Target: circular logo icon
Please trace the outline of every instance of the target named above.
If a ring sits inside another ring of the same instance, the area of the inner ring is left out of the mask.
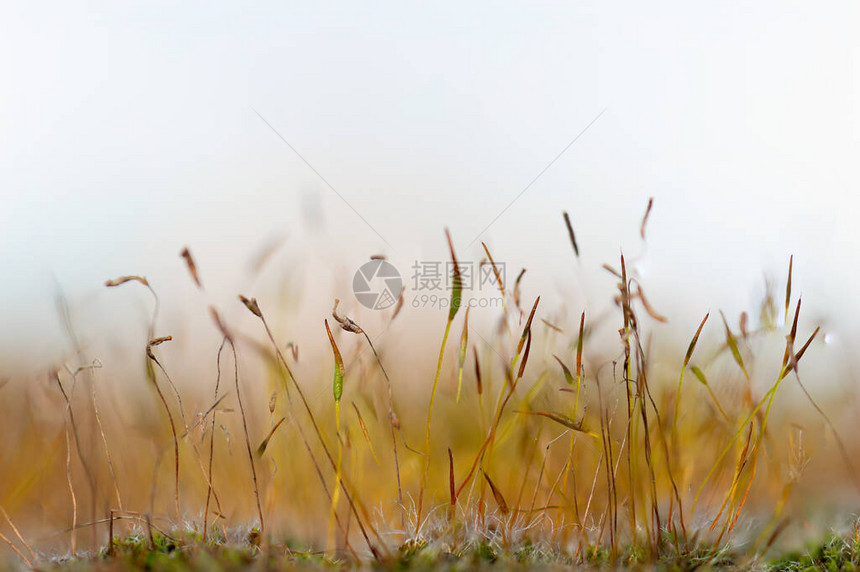
[[[365,307],[375,310],[382,310],[392,307],[397,301],[400,296],[402,288],[402,279],[396,268],[389,262],[380,259],[370,261],[364,264],[356,271],[353,281],[353,289],[356,299]]]

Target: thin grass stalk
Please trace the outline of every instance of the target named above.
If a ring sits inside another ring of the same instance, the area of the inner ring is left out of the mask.
[[[470,307],[467,307],[464,322],[460,343],[458,357],[458,375],[457,388],[455,402],[459,403],[462,386],[463,372],[463,367],[465,362],[468,345],[468,331],[469,327],[468,322]]]
[[[687,531],[685,522],[683,505],[681,497],[674,474],[672,466],[672,459],[670,453],[668,440],[666,436],[666,429],[663,425],[657,405],[650,390],[650,387],[646,382],[645,387],[645,393],[652,407],[657,424],[658,434],[663,447],[664,455],[666,462],[667,474],[674,494],[674,498],[678,505],[678,512],[679,522],[681,526],[684,542],[687,543]],[[637,344],[640,352],[642,347],[638,343],[638,335],[637,338]],[[670,521],[673,518],[670,510]],[[680,547],[676,546],[680,555]]]
[[[858,491],[860,491],[860,478],[852,462],[846,446],[829,416],[822,410],[812,397],[806,387],[801,380],[796,365],[792,369],[797,382],[807,399],[816,411],[824,420],[833,435],[839,449],[848,473]],[[817,328],[803,349],[805,349],[818,332]],[[796,362],[799,358],[794,356],[792,361]]]
[[[184,429],[183,435],[174,436],[176,446],[182,440],[190,434],[191,428],[188,424],[187,418],[184,412],[184,408],[179,390],[169,374],[162,364],[152,354],[151,359],[154,361],[172,389],[177,400],[177,404]],[[204,466],[202,457],[195,441],[189,440],[194,456],[203,477],[207,481],[207,487],[210,483],[210,476]],[[158,344],[172,339],[172,337],[168,336],[163,338],[158,338]],[[216,492],[214,495],[220,512],[220,501]],[[216,322],[220,324],[220,319],[215,312],[214,315]],[[214,404],[218,404],[217,398]],[[221,331],[226,333],[226,329]],[[196,426],[200,422],[193,424]],[[212,410],[214,413],[215,405]],[[231,339],[228,335],[228,341]]]
[[[256,299],[239,296],[240,300],[250,312],[259,318],[278,359],[284,368],[297,391],[314,430],[332,469],[336,469],[336,463],[323,437],[319,426],[303,391],[298,383],[276,341],[265,317],[262,313]],[[349,491],[344,480],[341,480],[341,487],[359,526],[362,535],[375,560],[380,561],[381,557],[377,549],[370,540],[362,520],[359,515],[352,495]]]
[[[84,371],[90,374],[90,366],[85,365],[86,361],[83,347],[73,325],[69,305],[61,292],[56,299],[63,327],[79,363],[79,367],[72,374],[72,386],[69,397],[72,398],[77,382],[77,373]],[[98,487],[98,477],[96,472],[90,468],[90,464],[85,459],[77,423],[73,428],[77,455],[80,459],[89,488],[90,498],[90,520],[95,520],[96,516],[98,499],[97,491]],[[87,375],[85,381],[94,386],[94,380],[91,375]],[[94,444],[90,440],[86,449],[91,452],[94,448]],[[92,542],[95,543],[97,539],[95,530],[92,530]]]
[[[559,506],[553,506],[550,504],[555,493],[557,492],[562,476],[567,468],[568,464],[566,461],[553,482],[546,499],[544,506],[535,510],[541,510],[541,518],[547,518],[547,510],[554,508],[563,508],[563,505]]]
[[[59,372],[55,370],[52,373],[53,379],[56,383],[63,397],[66,404],[66,411],[77,456],[87,478],[87,482],[91,484],[95,482],[95,477],[86,458],[83,453],[83,449],[81,445],[81,441],[78,422],[75,416],[71,401],[73,399],[76,382],[75,372],[72,373],[72,383],[71,388],[67,393],[60,380]],[[94,495],[94,490],[91,489]]]
[[[91,395],[94,414],[98,430],[101,437],[110,474],[119,509],[122,512],[123,506],[117,478],[105,433],[97,403],[96,394],[96,384],[93,382],[91,386]]]
[[[492,458],[496,432],[501,419],[504,407],[513,395],[516,388],[524,373],[531,346],[532,334],[532,323],[541,297],[537,297],[530,312],[513,357],[510,363],[510,367],[507,371],[507,386],[501,386],[495,414],[494,424],[491,428],[491,434],[486,443],[486,449],[481,452],[481,458]],[[515,377],[515,367],[522,353],[522,359],[519,363],[519,369]]]
[[[577,340],[576,363],[576,374],[575,379],[570,373],[568,369],[562,361],[556,357],[563,370],[565,377],[569,384],[575,380],[575,394],[572,419],[576,419],[578,415],[580,397],[583,375],[583,370],[582,361],[584,342],[584,334],[586,314],[584,310],[581,315],[579,330],[579,334]],[[571,430],[570,435],[570,443],[568,453],[568,459],[564,473],[562,486],[563,490],[568,491],[568,481],[573,461],[576,432]],[[574,514],[577,524],[582,525],[580,518],[576,492],[575,475],[573,471],[573,476],[572,491],[571,495],[573,500]]]
[[[535,302],[525,328],[517,354],[518,355],[522,348],[523,342],[525,342],[525,351],[523,359],[521,363],[517,377],[512,381],[509,387],[501,387],[500,401],[486,438],[479,450],[469,472],[460,486],[457,493],[459,497],[466,485],[470,482],[485,454],[490,448],[495,437],[497,429],[506,405],[514,393],[519,382],[523,375],[528,358],[531,342],[531,322],[541,297],[538,297]]]
[[[241,395],[241,391],[239,382],[238,359],[234,343],[228,337],[228,342],[231,348],[234,364],[234,378],[236,393],[242,421],[246,448],[249,460],[253,483],[255,500],[260,522],[260,536],[264,538],[265,525],[256,471],[247,422],[247,418],[243,402]]]
[[[29,568],[34,568],[34,563],[24,555],[10,539],[1,532],[0,533],[0,540],[3,540],[22,560],[26,563]]]
[[[77,500],[72,479],[71,462],[71,445],[70,432],[67,423],[65,429],[66,453],[66,476],[72,504],[72,530],[70,539],[72,556],[76,556],[77,534]]]
[[[706,484],[713,475],[725,456],[731,449],[744,428],[761,409],[762,405],[767,401],[767,408],[765,413],[762,417],[760,432],[763,436],[775,394],[782,381],[787,375],[791,368],[796,367],[798,356],[792,365],[790,357],[793,351],[793,346],[796,336],[799,313],[802,301],[798,299],[797,306],[791,330],[787,338],[786,350],[784,355],[782,367],[776,381],[744,420],[716,461],[701,484],[694,499],[693,510]],[[808,344],[801,349],[805,350]]]
[[[452,315],[447,321],[441,345],[429,403],[425,432],[424,453],[426,459],[420,487],[416,522],[420,525],[423,506],[424,493],[429,472],[430,459],[431,431],[432,416],[438,384],[442,366],[445,347],[453,319]],[[415,529],[415,535],[419,533],[419,529]]]
[[[587,529],[584,525],[588,523],[588,517],[590,513],[591,506],[601,468],[604,466],[603,462],[605,455],[605,451],[601,450],[600,454],[595,466],[595,472],[589,494],[583,514],[582,519],[583,524],[580,528],[580,539],[577,550],[577,555],[580,553],[583,542],[587,545],[589,541]]]
[[[4,507],[0,504],[0,511],[14,533],[17,538],[25,548],[29,552],[32,557],[34,561],[38,560],[34,551],[31,546],[27,543],[18,529],[12,520]],[[32,567],[32,564],[29,565]]]
[[[333,351],[335,362],[333,381],[334,413],[335,419],[337,454],[333,492],[331,501],[328,537],[328,544],[331,551],[334,547],[334,527],[340,491],[340,484],[342,477],[343,447],[341,437],[341,427],[340,404],[343,393],[344,383],[344,366],[342,358],[326,319],[324,324]]]
[[[650,427],[647,412],[647,406],[646,393],[649,393],[645,354],[640,342],[638,328],[634,327],[634,338],[636,342],[636,358],[638,378],[637,389],[637,396],[644,434],[644,448],[646,464],[649,472],[651,491],[652,512],[655,520],[654,533],[655,537],[653,544],[656,556],[658,550],[662,542],[661,532],[662,524],[657,497],[656,471],[654,465],[651,441]],[[672,467],[667,467],[670,472]]]
[[[208,482],[204,513],[203,526],[203,542],[206,542],[208,535],[208,518],[210,506],[210,502],[213,491],[214,442],[216,425],[216,415],[217,409],[213,409],[210,428],[208,470]],[[214,400],[217,404],[221,379],[221,355],[227,342],[227,336],[225,335],[222,340],[217,353],[216,360],[216,380],[214,392]],[[216,317],[216,321],[221,322],[214,311],[212,315]]]
[[[739,429],[735,432],[727,445],[721,452],[716,461],[701,483],[695,496],[691,510],[694,514],[698,500],[706,485],[716,471],[722,461],[732,448],[735,442],[743,432],[745,428],[761,410],[764,404],[768,403],[767,414],[762,416],[762,421],[759,432],[764,435],[765,426],[773,399],[781,383],[786,376],[788,371],[788,364],[783,366],[777,379],[769,389],[741,423]]]
[[[482,246],[487,256],[493,270],[502,298],[503,315],[507,316],[505,288],[501,275],[495,262],[488,248],[484,242],[481,242]]]
[[[353,400],[352,404],[363,436],[373,459],[377,466],[382,466],[376,453],[366,424],[355,402]]]
[[[684,374],[696,347],[699,337],[706,322],[709,316],[709,311],[703,319],[700,324],[689,345],[684,359],[679,378],[678,387],[675,402],[675,408],[672,420],[672,427],[673,441],[677,440],[677,426],[679,415],[679,409],[682,392],[681,391]]]
[[[297,429],[303,444],[311,459],[312,464],[324,491],[326,497],[330,502],[332,498],[332,494],[328,487],[326,480],[306,437],[301,425],[295,418],[290,418]],[[349,535],[339,516],[335,514],[336,524],[344,539],[346,549],[348,550],[355,561],[360,560],[350,543]],[[292,398],[288,393],[288,399],[292,407]]]
[[[417,507],[415,536],[419,535],[422,518],[424,496],[428,478],[431,459],[431,432],[432,416],[444,355],[444,351],[453,321],[459,310],[462,292],[462,280],[450,233],[446,228],[446,236],[453,264],[452,291],[449,311],[445,329],[440,348],[436,371],[429,401],[425,431],[424,454],[426,458],[419,490],[419,497]]]
[[[335,299],[332,316],[341,326],[343,330],[353,333],[362,334],[365,338],[386,381],[387,391],[388,419],[393,451],[397,485],[398,503],[400,514],[401,528],[405,530],[405,506],[403,502],[403,498],[398,450],[395,430],[400,430],[400,422],[394,410],[393,399],[393,384],[369,335],[360,326],[347,316],[339,316],[337,312],[339,300]],[[390,318],[393,320],[397,312]],[[402,291],[400,300],[402,301]]]
[[[173,417],[170,408],[157,380],[157,376],[150,363],[147,372],[167,415],[171,432],[173,438],[174,460],[174,497],[175,509],[177,518],[181,517],[179,493],[179,470],[180,464],[179,441]],[[146,352],[148,358],[153,362],[158,363],[157,359],[153,353],[151,348],[165,341],[170,341],[171,336],[151,339],[147,345]]]
[[[637,426],[634,411],[635,405],[632,384],[632,367],[630,337],[635,326],[635,320],[630,302],[630,295],[625,260],[622,253],[621,258],[621,280],[619,284],[620,301],[623,317],[623,328],[620,332],[622,340],[623,354],[623,360],[622,375],[625,388],[628,420],[627,427],[627,440],[630,445],[627,449],[627,458],[629,497],[629,516],[631,533],[635,539],[637,533],[636,502],[636,458],[633,453],[633,446],[636,436],[634,432]],[[650,534],[648,543],[651,544]],[[646,521],[646,531],[648,526]]]

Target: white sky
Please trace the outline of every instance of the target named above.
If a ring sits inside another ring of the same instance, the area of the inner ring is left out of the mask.
[[[272,235],[287,234],[294,253],[352,270],[366,255],[384,251],[403,268],[417,258],[444,257],[442,228],[449,225],[463,257],[479,258],[477,246],[465,247],[602,110],[602,117],[482,236],[510,271],[527,266],[535,283],[566,289],[575,275],[560,211],[569,210],[583,251],[583,273],[596,274],[600,263],[614,260],[619,250],[639,252],[638,225],[649,195],[656,197],[644,270],[653,301],[671,315],[682,299],[691,311],[680,321],[691,325],[709,308],[737,312],[752,305],[764,272],[782,278],[790,252],[796,254],[795,279],[812,307],[851,333],[857,318],[855,246],[860,242],[855,216],[860,200],[860,9],[855,2],[598,2],[528,3],[254,3],[4,3],[0,12],[0,332],[6,356],[44,343],[59,331],[52,301],[57,283],[74,299],[95,295],[105,278],[136,272],[162,281],[186,280],[176,253],[188,243],[205,266],[209,283],[220,283],[231,297],[237,265]],[[384,244],[253,112],[261,113],[391,245]]]

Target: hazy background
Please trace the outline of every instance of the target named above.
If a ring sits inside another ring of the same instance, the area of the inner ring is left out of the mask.
[[[462,259],[479,260],[481,239],[508,265],[508,280],[528,266],[529,288],[551,300],[564,291],[609,298],[612,281],[597,270],[623,249],[633,257],[643,250],[637,231],[649,195],[656,199],[648,230],[648,256],[639,262],[652,302],[686,333],[711,308],[734,315],[755,305],[766,275],[784,279],[789,254],[795,254],[795,289],[804,293],[811,317],[828,317],[832,337],[852,346],[860,316],[855,299],[860,133],[860,9],[855,2],[651,2],[483,3],[264,3],[240,7],[230,3],[3,3],[0,21],[0,358],[38,361],[56,358],[64,343],[53,300],[59,288],[73,303],[79,323],[126,311],[133,296],[108,293],[101,285],[106,278],[133,273],[147,275],[164,298],[168,313],[181,307],[191,288],[177,252],[187,243],[195,252],[213,301],[231,305],[238,290],[254,294],[247,262],[269,241],[285,237],[278,259],[280,278],[301,282],[327,301],[308,311],[322,320],[332,295],[349,296],[352,272],[369,254],[386,253],[407,278],[414,259],[445,259],[443,227],[450,227]],[[601,112],[599,119],[479,238],[479,233]],[[577,263],[572,256],[560,211],[569,210],[584,257]],[[369,227],[257,115],[257,111],[369,222]]]

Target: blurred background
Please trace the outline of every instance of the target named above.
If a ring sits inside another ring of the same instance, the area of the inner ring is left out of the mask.
[[[741,338],[740,313],[748,312],[750,332],[761,326],[759,307],[770,288],[775,320],[782,323],[789,257],[794,254],[792,304],[803,295],[798,347],[819,324],[824,329],[802,361],[806,386],[830,417],[819,416],[793,379],[779,390],[763,462],[748,509],[752,529],[790,513],[797,538],[857,507],[856,471],[842,458],[860,456],[860,441],[837,442],[834,434],[855,435],[859,404],[853,357],[860,348],[860,307],[856,302],[860,148],[860,5],[850,1],[654,2],[480,3],[89,2],[5,3],[0,8],[0,391],[0,503],[26,531],[47,531],[39,546],[65,551],[68,526],[97,519],[115,505],[196,519],[208,493],[188,446],[183,454],[183,508],[173,506],[167,427],[143,365],[153,299],[138,282],[108,290],[104,281],[124,275],[145,275],[161,301],[153,335],[175,338],[154,351],[186,405],[176,404],[183,424],[210,409],[217,368],[220,338],[207,309],[214,304],[238,340],[238,365],[255,446],[291,414],[260,323],[236,299],[237,293],[257,297],[282,349],[332,436],[331,349],[323,326],[334,300],[367,331],[381,357],[373,358],[362,338],[333,328],[346,362],[345,399],[366,416],[377,444],[385,437],[388,406],[375,359],[388,369],[405,439],[418,444],[448,308],[427,303],[415,283],[413,265],[449,261],[445,227],[461,262],[478,265],[487,246],[506,272],[508,330],[498,306],[472,309],[463,401],[458,401],[456,351],[465,318],[458,314],[441,368],[431,483],[446,483],[444,448],[453,442],[460,472],[483,414],[472,368],[481,359],[488,396],[501,388],[522,327],[510,293],[523,268],[519,297],[526,312],[541,295],[525,405],[557,410],[564,382],[553,354],[572,365],[581,311],[587,310],[584,417],[604,410],[593,389],[600,372],[610,408],[624,403],[623,386],[609,378],[620,353],[616,280],[602,265],[618,266],[622,251],[654,309],[669,320],[662,325],[636,306],[659,405],[680,417],[684,495],[691,497],[736,424],[775,381],[785,346],[786,325]],[[306,464],[295,461],[296,435],[285,425],[259,465],[265,507],[309,539],[321,534],[320,520],[306,517],[329,506]],[[224,521],[232,526],[256,519],[245,457],[238,463],[242,432],[229,395],[216,426],[194,430],[190,446],[215,433],[217,483],[225,490]],[[366,310],[353,295],[353,273],[373,255],[384,255],[399,271],[406,289],[402,312]],[[713,382],[712,398],[688,375],[683,408],[673,398],[685,349],[706,311],[711,313],[694,360]],[[392,517],[391,457],[379,444],[387,483],[354,438],[357,472]],[[512,417],[509,450],[539,444],[541,420]],[[724,468],[694,517],[714,516],[732,472]],[[740,340],[749,378],[727,353],[720,309]],[[403,455],[404,484],[413,495],[422,471],[418,455]],[[574,469],[590,480],[603,453],[589,445]],[[73,409],[80,424],[79,462],[72,458],[66,414]],[[196,288],[179,253],[187,245],[195,257],[204,289]],[[521,464],[504,461],[495,477],[504,487],[520,478]],[[71,516],[66,474],[76,482],[82,514]],[[581,254],[575,257],[562,216],[568,212]],[[94,527],[80,534],[93,547],[105,532]],[[814,461],[795,494],[788,495],[810,458]],[[642,239],[641,224],[651,197],[654,204]],[[291,495],[295,482],[315,494]]]
[[[790,253],[795,255],[795,291],[804,293],[810,319],[827,326],[828,340],[855,348],[858,312],[854,297],[857,194],[860,144],[858,6],[851,2],[688,3],[655,1],[521,4],[267,3],[7,3],[0,10],[0,338],[0,357],[8,374],[33,371],[70,350],[54,301],[60,292],[69,300],[78,328],[93,339],[117,332],[130,316],[146,329],[146,296],[107,292],[103,280],[125,274],[145,274],[163,297],[165,330],[199,313],[211,329],[202,304],[188,309],[194,291],[178,253],[187,244],[198,259],[210,302],[235,307],[235,293],[259,294],[260,279],[274,292],[289,292],[317,329],[336,295],[356,309],[350,286],[353,271],[372,254],[386,254],[407,279],[413,261],[447,259],[443,228],[449,226],[461,259],[480,261],[482,240],[506,266],[509,281],[525,266],[527,298],[542,293],[550,308],[572,293],[572,316],[584,300],[610,299],[613,278],[599,269],[623,252],[635,259],[652,303],[688,336],[707,310],[724,309],[729,317],[757,307],[767,278],[784,280]],[[273,276],[255,280],[253,259],[273,245]],[[561,215],[568,210],[583,256],[575,260]],[[654,196],[646,251],[638,229],[648,198]]]

